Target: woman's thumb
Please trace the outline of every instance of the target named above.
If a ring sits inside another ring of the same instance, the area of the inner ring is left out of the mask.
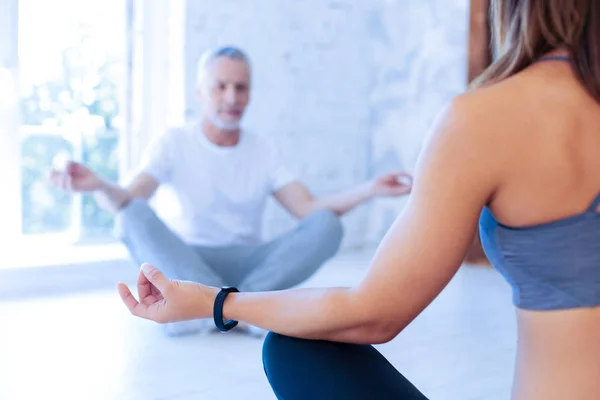
[[[141,267],[143,274],[145,275],[149,282],[153,284],[159,291],[164,292],[168,286],[169,280],[159,269],[148,263],[144,263]]]

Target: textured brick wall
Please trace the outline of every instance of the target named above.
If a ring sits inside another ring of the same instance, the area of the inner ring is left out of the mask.
[[[336,0],[316,0],[296,1],[262,0],[254,2],[237,0],[188,0],[186,18],[186,102],[188,119],[198,113],[193,88],[196,61],[203,50],[213,45],[234,44],[246,49],[254,63],[254,87],[251,106],[245,122],[248,128],[270,137],[278,143],[290,167],[316,194],[321,195],[350,187],[381,171],[398,166],[411,169],[423,137],[433,117],[444,101],[464,88],[466,72],[467,27],[468,23],[467,0]],[[347,233],[345,247],[355,246],[378,240],[402,206],[402,200],[382,200],[358,209],[343,220]],[[289,228],[293,222],[278,206],[271,204],[266,216],[266,235],[271,236]]]

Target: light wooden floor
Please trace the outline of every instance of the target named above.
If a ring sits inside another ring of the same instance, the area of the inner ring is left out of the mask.
[[[0,399],[157,400],[212,399],[227,390],[226,398],[247,399],[274,399],[263,373],[260,358],[261,340],[236,334],[199,335],[175,339],[166,337],[159,325],[131,317],[121,304],[115,291],[109,289],[90,293],[0,302]],[[510,303],[509,288],[493,269],[464,267],[440,296],[417,320],[392,342],[378,347],[402,373],[433,400],[504,400],[509,398],[516,338],[514,312]],[[350,285],[362,278],[371,255],[366,253],[341,255],[331,262],[307,284],[311,286]]]

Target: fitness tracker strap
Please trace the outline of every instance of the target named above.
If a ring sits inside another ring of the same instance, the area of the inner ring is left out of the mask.
[[[227,332],[237,326],[238,322],[233,320],[223,321],[223,308],[224,302],[228,294],[235,292],[239,292],[238,288],[232,287],[223,287],[219,292],[216,297],[214,304],[214,310],[213,315],[215,324],[218,330],[222,332]]]

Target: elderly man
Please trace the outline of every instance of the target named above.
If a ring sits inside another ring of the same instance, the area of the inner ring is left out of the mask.
[[[148,262],[161,267],[169,277],[194,281],[213,286],[235,286],[245,291],[261,291],[285,289],[302,283],[337,252],[342,238],[342,228],[339,217],[360,204],[376,196],[400,196],[410,192],[410,178],[407,174],[390,173],[342,193],[317,199],[286,168],[272,142],[240,127],[240,123],[249,102],[251,85],[251,70],[248,58],[240,49],[224,47],[206,53],[198,64],[197,93],[202,105],[202,118],[197,124],[171,131],[153,140],[146,151],[142,162],[130,185],[122,187],[102,179],[84,165],[72,162],[64,169],[51,171],[51,182],[61,188],[95,193],[98,204],[116,213],[121,239],[137,264]],[[260,235],[263,212],[267,199],[272,195],[288,211],[300,220],[296,228],[271,241],[263,242]],[[210,321],[193,321],[169,325],[170,334],[186,333],[197,330]],[[177,201],[152,206],[147,202],[161,186]]]

